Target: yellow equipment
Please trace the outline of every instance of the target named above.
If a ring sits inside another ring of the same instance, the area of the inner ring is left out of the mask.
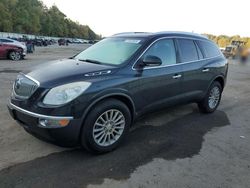
[[[247,59],[247,58],[249,54],[249,52],[247,48],[246,47],[246,42],[242,41],[233,41],[232,40],[231,45],[230,45],[226,47],[224,52],[223,52],[226,58],[232,57],[234,59],[238,57],[242,59],[242,60]]]

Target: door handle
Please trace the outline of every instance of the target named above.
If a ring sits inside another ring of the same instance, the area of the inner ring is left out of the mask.
[[[208,72],[211,71],[207,68],[205,68],[201,71],[204,72]]]
[[[181,78],[183,76],[181,74],[177,74],[175,75],[171,78],[176,79]]]

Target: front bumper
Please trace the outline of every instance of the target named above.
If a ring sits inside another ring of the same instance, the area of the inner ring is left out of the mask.
[[[51,142],[61,146],[74,146],[78,144],[81,129],[82,121],[81,119],[75,119],[71,116],[49,116],[31,112],[27,110],[21,108],[9,102],[7,106],[10,114],[12,117],[14,119],[28,132],[33,135],[43,140]],[[68,125],[64,127],[56,128],[44,128],[39,125],[39,120],[42,119],[55,120],[66,119],[70,120]]]

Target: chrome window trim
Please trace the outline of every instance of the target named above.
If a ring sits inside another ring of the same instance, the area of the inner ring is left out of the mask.
[[[39,114],[32,112],[29,111],[21,108],[13,104],[9,101],[8,106],[9,108],[13,110],[13,109],[27,115],[37,118],[43,119],[58,120],[65,119],[70,120],[75,119],[71,116],[51,116]]]
[[[198,39],[194,37],[186,37],[173,36],[169,37],[162,37],[155,40],[146,48],[136,60],[133,64],[132,66],[132,70],[139,70],[134,68],[135,65],[138,61],[147,51],[153,44],[160,40],[169,39],[184,39],[195,40],[204,41],[208,42],[213,43],[212,41],[205,39],[200,39],[200,38]],[[160,66],[150,67],[146,67],[142,69],[144,70],[160,68],[175,66],[180,65],[191,63],[192,63],[200,61],[212,59],[219,57],[223,56],[222,55],[218,55],[213,57],[200,59],[198,60],[185,62],[173,64]]]

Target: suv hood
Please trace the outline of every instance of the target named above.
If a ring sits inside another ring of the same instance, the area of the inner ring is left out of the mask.
[[[106,70],[110,70],[109,73],[113,72],[111,70],[116,68],[115,66],[103,65],[91,63],[84,62],[72,59],[61,59],[63,60],[52,61],[35,67],[31,70],[27,72],[24,72],[24,74],[31,77],[39,82],[41,86],[46,87],[52,87],[54,86],[72,82],[76,81],[87,80],[91,79],[91,76],[85,76],[87,75],[85,74],[98,72]]]

